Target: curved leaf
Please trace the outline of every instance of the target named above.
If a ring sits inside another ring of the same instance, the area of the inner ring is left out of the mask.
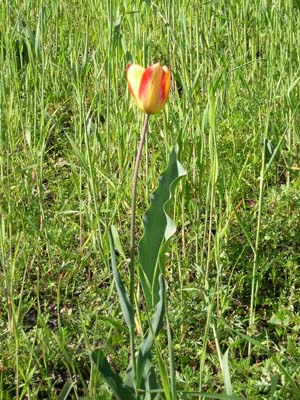
[[[159,179],[159,185],[156,191],[152,194],[150,207],[145,214],[143,219],[144,229],[144,234],[139,244],[140,277],[145,298],[148,309],[153,307],[159,301],[159,283],[158,281],[159,273],[163,271],[163,267],[159,261],[159,256],[162,245],[175,233],[176,229],[173,220],[167,215],[166,210],[168,204],[172,198],[172,193],[176,183],[182,176],[186,175],[186,171],[177,158],[178,150],[178,146],[175,146],[171,153],[168,166]]]

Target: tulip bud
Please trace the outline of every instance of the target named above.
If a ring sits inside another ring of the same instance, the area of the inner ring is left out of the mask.
[[[158,112],[162,109],[168,98],[171,78],[170,70],[165,66],[162,67],[159,63],[157,63],[150,66],[146,69],[139,65],[135,64],[128,65],[126,70],[128,85],[131,95],[138,107],[144,112],[148,114],[153,114]]]

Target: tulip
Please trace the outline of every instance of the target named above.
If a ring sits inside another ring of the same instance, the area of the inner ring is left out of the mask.
[[[170,70],[165,66],[162,67],[159,63],[156,63],[146,68],[146,69],[139,65],[135,64],[128,65],[126,70],[128,85],[131,95],[138,107],[147,114],[153,114],[158,112],[162,109],[168,98],[171,78]]]
[[[130,230],[130,255],[129,274],[130,286],[129,301],[133,306],[135,298],[134,294],[135,286],[135,223],[136,197],[138,173],[143,148],[147,133],[150,115],[158,112],[162,109],[168,98],[171,78],[169,69],[165,66],[162,67],[158,62],[150,66],[146,69],[139,65],[135,64],[128,65],[126,70],[128,85],[131,95],[137,105],[142,111],[146,113],[144,124],[142,129],[140,142],[138,148],[134,167],[132,185],[131,213]],[[134,331],[130,331],[130,343],[131,361],[134,381],[136,381],[137,371],[136,372],[135,343]]]

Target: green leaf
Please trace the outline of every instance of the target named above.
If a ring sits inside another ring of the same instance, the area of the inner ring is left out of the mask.
[[[149,329],[141,344],[138,355],[137,360],[137,380],[139,383],[139,376],[141,376],[143,372],[143,369],[147,359],[149,359],[152,347],[153,347],[154,339],[158,334],[162,327],[163,323],[163,319],[165,307],[164,303],[165,289],[165,281],[161,273],[159,280],[160,289],[159,293],[160,299],[155,308],[153,316],[152,316]]]
[[[168,374],[167,369],[165,365],[161,354],[159,350],[160,349],[157,349],[156,354],[158,362],[161,380],[164,393],[166,400],[171,400],[172,397],[171,392]]]
[[[93,351],[91,356],[93,361],[102,375],[106,382],[109,386],[113,394],[117,400],[136,400],[136,398],[132,391],[125,385],[123,383],[119,375],[112,370],[110,365],[103,353],[103,352],[99,350]]]
[[[113,275],[115,282],[121,308],[126,323],[130,330],[134,329],[134,316],[133,307],[129,300],[123,283],[121,279],[118,271],[116,266],[116,262],[115,245],[113,241],[112,232],[108,231],[109,242],[111,255],[111,262]]]
[[[269,397],[270,395],[270,400],[273,400],[274,398],[275,392],[276,392],[280,377],[279,374],[274,374],[271,379],[270,390]]]
[[[167,335],[168,343],[169,363],[170,385],[172,400],[177,400],[177,396],[176,381],[175,377],[176,373],[175,364],[174,350],[173,345],[171,330],[167,311],[167,306],[166,308],[166,321]]]
[[[143,375],[142,384],[142,389],[145,390],[145,395],[143,396],[143,400],[158,400],[160,396],[159,393],[155,392],[155,390],[158,390],[158,386],[156,378],[156,375],[152,364],[149,359],[148,359],[145,364]]]
[[[115,226],[113,225],[111,225],[111,232],[113,240],[115,250],[117,250],[117,251],[124,260],[126,261],[127,259],[123,250],[123,249],[119,236],[118,232]]]
[[[176,145],[171,153],[169,163],[167,168],[159,178],[159,185],[156,191],[152,194],[150,207],[145,214],[143,219],[144,229],[144,234],[139,244],[140,278],[148,309],[152,308],[158,301],[159,284],[158,279],[160,272],[163,272],[163,265],[161,265],[163,258],[160,259],[160,251],[163,245],[176,231],[175,225],[171,218],[166,214],[166,209],[172,197],[172,193],[178,179],[185,175],[186,171],[177,159],[178,149]]]
[[[78,148],[72,138],[67,133],[66,136],[72,148],[73,152],[77,158],[79,162],[81,167],[84,169],[87,174],[89,174],[89,168],[88,163],[84,156]]]
[[[224,380],[225,387],[226,391],[226,394],[231,395],[232,395],[233,390],[232,389],[231,379],[230,374],[228,357],[229,351],[229,349],[227,349],[222,357],[222,369]]]
[[[58,400],[66,400],[68,397],[71,391],[73,386],[75,386],[75,383],[70,380],[67,380],[64,385],[58,397]]]
[[[148,360],[150,360],[151,352],[152,346],[153,348],[154,339],[158,334],[162,327],[163,323],[163,319],[165,308],[165,304],[164,300],[166,287],[164,278],[162,274],[160,274],[159,279],[159,284],[160,288],[159,293],[159,301],[156,305],[153,315],[150,322],[150,327],[147,332],[140,346],[137,357],[137,361],[136,370],[137,374],[136,383],[136,387],[139,389],[144,386],[143,380],[145,379],[145,370]],[[131,387],[133,384],[133,372],[130,364],[127,370],[126,377],[125,381],[126,385]]]
[[[156,304],[153,316],[152,316],[149,329],[141,344],[138,354],[137,361],[137,387],[139,387],[140,377],[142,376],[147,359],[150,359],[150,356],[154,341],[155,337],[157,336],[163,325],[163,320],[165,308],[164,300],[166,287],[164,278],[162,274],[160,274],[159,279],[159,288],[160,286],[159,295],[159,302]]]

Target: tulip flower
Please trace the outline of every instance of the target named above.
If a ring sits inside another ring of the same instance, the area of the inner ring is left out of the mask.
[[[153,114],[158,112],[162,109],[168,98],[171,78],[170,70],[165,66],[162,67],[158,62],[146,68],[136,64],[128,65],[126,70],[128,85],[131,95],[138,107],[147,114]]]
[[[162,67],[158,62],[146,68],[136,64],[128,65],[126,70],[128,85],[131,95],[138,107],[146,114],[144,124],[142,129],[140,142],[138,148],[134,167],[132,185],[131,213],[130,230],[130,263],[129,267],[130,283],[130,293],[129,300],[131,304],[134,304],[134,294],[135,286],[134,282],[135,270],[135,222],[136,196],[138,173],[142,152],[146,137],[150,115],[158,112],[162,109],[168,98],[171,78],[169,69],[165,66]],[[136,378],[135,342],[133,330],[130,334],[131,359],[134,381]]]

